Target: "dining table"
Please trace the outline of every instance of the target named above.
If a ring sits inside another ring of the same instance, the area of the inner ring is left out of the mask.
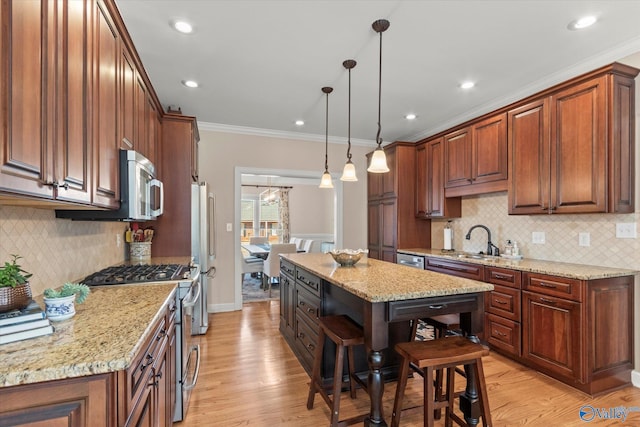
[[[266,259],[270,251],[270,244],[242,244],[241,247],[247,251],[251,256],[255,256],[259,258]]]

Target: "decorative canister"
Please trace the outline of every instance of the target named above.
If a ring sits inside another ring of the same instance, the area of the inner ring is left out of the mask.
[[[149,260],[151,257],[151,242],[130,242],[130,261],[136,261]]]
[[[60,321],[68,319],[74,316],[76,312],[75,309],[75,301],[76,295],[74,294],[69,296],[57,298],[44,298],[46,316],[52,321]]]

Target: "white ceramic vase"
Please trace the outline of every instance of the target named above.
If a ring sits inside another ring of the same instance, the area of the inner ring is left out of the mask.
[[[52,321],[60,321],[68,319],[75,315],[75,294],[66,297],[56,298],[44,298],[46,316]]]

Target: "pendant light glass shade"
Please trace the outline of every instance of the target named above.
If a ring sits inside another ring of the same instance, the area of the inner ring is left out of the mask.
[[[390,24],[388,20],[382,19],[375,21],[372,25],[372,27],[376,32],[380,34],[379,77],[379,91],[378,114],[378,129],[376,139],[377,143],[377,147],[372,156],[370,164],[367,171],[371,173],[382,173],[389,172],[386,160],[386,156],[382,147],[382,138],[380,137],[381,129],[380,116],[381,118],[381,92],[382,70],[382,33],[388,29]]]
[[[348,71],[349,78],[348,93],[348,138],[347,161],[344,167],[342,175],[340,179],[341,181],[352,182],[358,181],[356,174],[356,170],[354,165],[351,160],[352,156],[350,152],[351,148],[350,133],[351,102],[351,69],[355,67],[357,63],[355,60],[344,60],[343,65]]]
[[[348,160],[344,167],[342,176],[341,176],[340,180],[342,181],[353,182],[358,181],[356,174],[356,172],[355,165],[350,161],[352,160]]]
[[[325,144],[325,169],[320,182],[319,188],[333,188],[332,179],[330,174],[328,170],[328,104],[328,99],[329,93],[333,92],[333,88],[329,87],[323,87],[322,90],[326,95],[326,121]]]
[[[332,183],[332,179],[330,173],[327,171],[325,171],[322,176],[319,188],[334,188]]]
[[[387,165],[385,151],[381,148],[377,148],[373,153],[371,160],[370,165],[367,171],[373,173],[385,173],[390,171]]]

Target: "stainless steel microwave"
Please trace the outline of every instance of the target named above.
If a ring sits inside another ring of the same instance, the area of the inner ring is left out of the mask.
[[[156,170],[152,162],[139,153],[133,150],[120,150],[119,157],[120,203],[120,208],[116,210],[56,210],[56,217],[77,220],[110,221],[143,221],[154,220],[163,213],[164,205],[163,183],[157,179]]]

